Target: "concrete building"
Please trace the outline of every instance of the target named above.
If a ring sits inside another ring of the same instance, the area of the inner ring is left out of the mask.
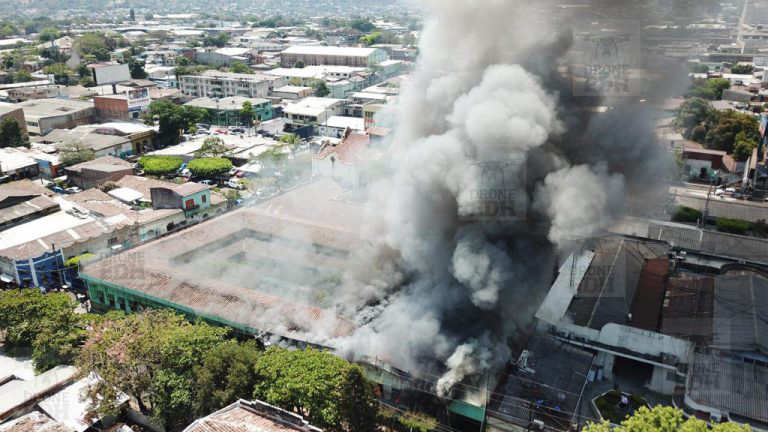
[[[201,108],[207,111],[208,115],[208,119],[212,124],[229,126],[234,125],[241,125],[252,126],[245,123],[245,119],[242,113],[243,103],[250,102],[252,109],[252,120],[263,121],[269,120],[273,118],[274,114],[271,101],[261,98],[252,98],[240,96],[234,96],[218,99],[214,99],[207,97],[196,98],[186,103],[185,105]]]
[[[27,137],[27,127],[23,109],[13,104],[0,103],[0,123],[7,118],[11,118],[17,122],[20,128],[23,135]]]
[[[345,101],[340,99],[309,97],[286,105],[283,110],[284,116],[287,120],[291,128],[299,128],[304,126],[325,123],[327,119],[335,115],[341,115]]]
[[[19,103],[17,106],[23,109],[28,132],[35,135],[44,135],[55,129],[66,129],[81,125],[92,123],[95,116],[94,104],[90,102],[62,99],[39,99]]]
[[[318,46],[293,46],[281,52],[281,67],[294,67],[297,62],[303,62],[305,66],[320,65],[329,65],[362,67],[369,67],[374,66],[388,59],[386,51],[379,49],[371,48],[338,47]]]
[[[217,67],[225,65],[229,65],[236,63],[250,64],[257,55],[258,53],[250,48],[228,47],[223,48],[209,49],[198,49],[195,54],[195,59],[197,63],[206,64]]]
[[[155,131],[150,127],[139,123],[117,122],[110,122],[101,124],[79,126],[72,129],[56,129],[44,136],[33,138],[33,142],[43,144],[50,144],[59,148],[71,142],[79,142],[95,151],[95,157],[108,155],[123,158],[133,155],[146,153],[154,148]]]
[[[70,166],[65,169],[69,181],[74,184],[83,189],[87,189],[100,186],[107,182],[114,182],[126,175],[131,175],[134,173],[133,164],[122,159],[111,156],[103,156],[93,160]]]
[[[326,122],[317,125],[316,129],[318,135],[326,137],[337,138],[343,138],[344,134],[347,129],[351,131],[360,133],[365,131],[364,121],[362,118],[338,116],[331,116]]]
[[[208,70],[199,75],[188,75],[180,77],[181,90],[184,95],[194,97],[203,97],[218,98],[236,96],[255,98],[265,98],[276,88],[286,85],[287,81],[283,78],[272,75],[260,74],[241,74]]]
[[[148,111],[151,101],[148,88],[135,88],[121,94],[103,95],[93,97],[95,111],[98,119],[102,121],[117,120],[127,121],[132,120],[138,120],[142,112]]]
[[[302,99],[310,96],[314,93],[314,89],[312,87],[302,86],[298,86],[288,85],[276,89],[272,92],[271,96],[276,98],[293,100]]]

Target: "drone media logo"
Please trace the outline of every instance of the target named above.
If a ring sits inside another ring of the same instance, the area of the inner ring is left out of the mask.
[[[629,96],[636,92],[637,79],[633,79],[632,71],[638,67],[640,50],[637,37],[628,33],[611,33],[604,35],[585,35],[580,42],[582,58],[579,64],[574,65],[572,82],[574,94],[578,96]]]
[[[506,159],[495,161],[481,161],[474,163],[471,168],[476,176],[477,180],[474,187],[469,191],[468,202],[461,206],[462,219],[473,221],[502,222],[509,223],[526,219],[528,200],[524,185],[524,180],[526,175],[524,154],[508,155]]]

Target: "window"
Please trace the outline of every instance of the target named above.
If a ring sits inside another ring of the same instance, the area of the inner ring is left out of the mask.
[[[204,204],[207,200],[206,195],[202,195],[201,198],[201,200]]]
[[[118,239],[115,237],[108,239],[108,246],[113,246],[117,244],[118,243]]]
[[[194,200],[192,199],[187,199],[185,203],[185,208],[188,209],[193,209],[194,207]]]

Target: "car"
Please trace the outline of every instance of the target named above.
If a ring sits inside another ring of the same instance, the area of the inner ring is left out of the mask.
[[[223,129],[217,129],[213,131],[215,132],[213,133],[222,134],[228,134],[228,131]]]
[[[237,190],[244,189],[244,187],[240,181],[236,179],[231,179],[227,181],[226,186]]]
[[[229,131],[233,133],[237,133],[242,134],[246,133],[246,130],[242,128],[230,128]]]
[[[187,167],[180,172],[180,175],[183,177],[189,177],[191,176],[191,172]]]
[[[77,193],[82,192],[82,189],[76,186],[74,186],[72,187],[66,188],[65,191],[70,194],[74,194]]]
[[[207,179],[199,181],[202,184],[208,185],[212,185],[215,183],[211,180]]]
[[[233,176],[237,173],[238,169],[236,168],[232,168],[229,172],[228,174],[231,176]]]
[[[54,192],[59,193],[66,193],[65,189],[58,186],[54,186],[50,189]]]
[[[198,130],[202,129],[206,130],[210,129],[210,125],[208,124],[203,123],[199,123],[195,125]]]
[[[245,173],[246,172],[238,170],[234,175],[236,177],[240,178],[244,177]]]

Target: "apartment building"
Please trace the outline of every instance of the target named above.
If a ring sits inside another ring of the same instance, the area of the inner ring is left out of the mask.
[[[210,70],[204,72],[200,75],[189,75],[180,77],[181,90],[184,95],[198,98],[202,97],[217,98],[239,96],[251,98],[265,98],[275,89],[287,85],[287,79],[278,76],[259,74],[242,74]]]
[[[316,65],[330,65],[360,67],[371,67],[389,59],[385,50],[374,48],[336,47],[324,46],[293,46],[281,52],[281,67],[294,67],[298,61],[307,66]]]

